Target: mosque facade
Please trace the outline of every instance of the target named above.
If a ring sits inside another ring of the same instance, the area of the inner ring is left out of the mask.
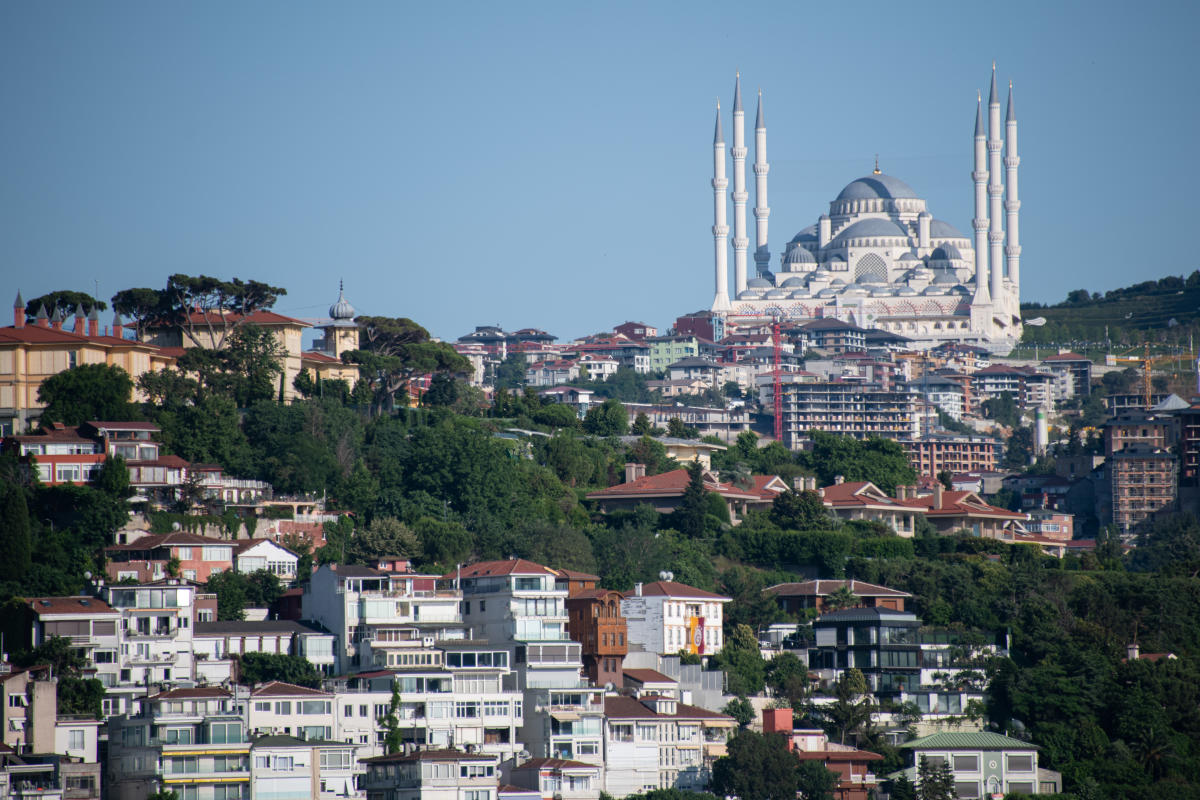
[[[994,66],[987,110],[979,97],[974,133],[974,214],[970,236],[932,215],[926,204],[906,182],[878,170],[847,184],[813,225],[801,229],[787,244],[773,270],[768,242],[768,172],[765,115],[760,91],[754,133],[755,222],[754,275],[747,277],[748,254],[745,122],[739,75],[734,90],[732,146],[727,152],[719,103],[714,136],[714,194],[715,294],[712,309],[735,322],[738,316],[804,320],[835,317],[864,327],[882,329],[911,339],[917,349],[954,341],[980,346],[997,355],[1006,355],[1021,337],[1019,281],[1020,267],[1017,124],[1010,82],[1003,122]],[[734,258],[732,293],[730,287],[728,257],[731,244]],[[733,160],[732,191],[726,174],[727,156]],[[733,211],[732,242],[726,212],[731,199]]]

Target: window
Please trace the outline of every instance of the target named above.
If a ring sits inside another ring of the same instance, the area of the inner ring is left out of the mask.
[[[269,769],[270,765],[270,758],[267,756],[256,756],[254,760],[254,765],[255,769]]]
[[[464,764],[460,766],[460,777],[467,778],[474,778],[493,777],[495,773],[494,765]]]
[[[1007,759],[1007,769],[1011,772],[1033,772],[1033,757],[1028,755],[1009,755]]]
[[[976,755],[953,755],[953,768],[954,772],[979,772],[979,757]]]
[[[277,756],[275,759],[275,769],[278,771],[291,771],[293,768],[294,759],[290,756]]]
[[[346,751],[325,751],[320,754],[320,767],[323,769],[349,769],[351,766],[351,754]]]
[[[268,701],[264,702],[260,701],[256,701],[254,704],[254,710],[257,712],[271,712],[271,703]]]
[[[80,750],[84,748],[84,730],[69,730],[68,734],[69,739],[68,744],[68,750]]]
[[[364,704],[359,705],[359,717],[369,717],[369,709],[368,705]]]
[[[976,781],[955,781],[954,786],[957,796],[962,800],[970,800],[981,797],[980,790],[980,784]]]
[[[1007,791],[1011,793],[1033,794],[1034,790],[1034,783],[1031,781],[1009,781]]]
[[[275,704],[275,713],[278,715],[291,715],[291,701],[277,701]]]

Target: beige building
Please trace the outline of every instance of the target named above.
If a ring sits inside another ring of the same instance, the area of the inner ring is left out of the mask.
[[[0,328],[0,434],[23,433],[38,419],[44,406],[38,398],[38,391],[45,380],[67,369],[88,364],[103,364],[123,368],[134,382],[144,373],[173,365],[175,361],[173,354],[156,345],[124,338],[119,316],[115,319],[111,335],[101,333],[96,310],[89,315],[76,314],[73,330],[66,330],[62,315],[56,310],[51,317],[42,309],[32,324],[26,324],[24,302],[19,293],[14,303],[13,325]],[[144,400],[135,390],[134,400]]]

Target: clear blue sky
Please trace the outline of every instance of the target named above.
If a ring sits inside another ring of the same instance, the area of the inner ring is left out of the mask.
[[[414,317],[441,337],[454,338],[481,323],[542,327],[565,339],[635,319],[666,327],[678,314],[709,306],[712,294],[711,136],[716,97],[728,107],[735,70],[741,70],[749,104],[760,85],[768,106],[772,259],[795,232],[813,222],[845,183],[870,171],[873,157],[928,200],[933,213],[967,232],[972,211],[971,152],[976,89],[984,88],[994,57],[1002,80],[1013,79],[1020,127],[1023,299],[1056,302],[1074,287],[1100,290],[1195,269],[1193,183],[1177,176],[1195,171],[1198,3],[577,3],[155,2],[8,2],[0,6],[0,273],[10,294],[99,287],[101,298],[131,286],[161,287],[173,271],[256,278],[288,288],[277,309],[301,317],[323,316],[344,277],[348,298],[361,313]]]

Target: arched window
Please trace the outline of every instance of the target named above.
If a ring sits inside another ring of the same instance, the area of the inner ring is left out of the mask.
[[[858,260],[855,270],[855,282],[863,282],[864,277],[873,278],[875,282],[887,282],[888,269],[886,264],[880,256],[874,253],[869,253]]]

